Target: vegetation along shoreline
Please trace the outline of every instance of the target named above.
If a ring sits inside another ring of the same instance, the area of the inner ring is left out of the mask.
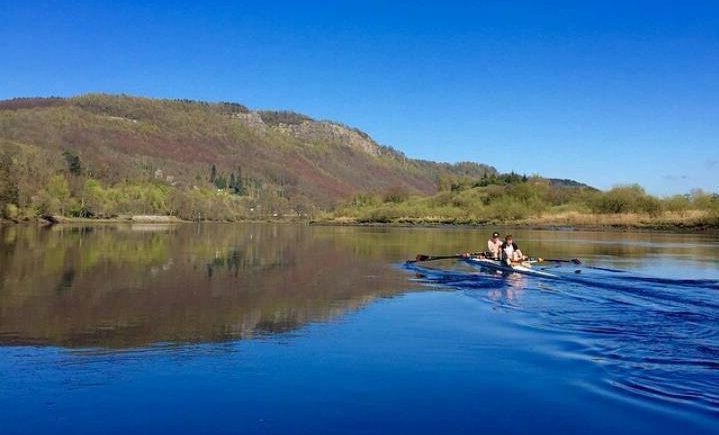
[[[674,231],[703,231],[719,227],[719,194],[695,189],[685,194],[662,197],[652,196],[637,184],[619,185],[604,191],[574,180],[501,172],[487,164],[471,162],[443,163],[409,158],[395,149],[378,144],[366,133],[337,122],[316,120],[298,113],[282,111],[253,111],[238,103],[210,103],[186,100],[162,100],[118,95],[92,94],[69,98],[23,98],[0,101],[0,219],[10,222],[37,221],[45,222],[190,221],[242,222],[283,221],[331,224],[434,225],[502,225],[540,227],[607,228],[643,228]]]

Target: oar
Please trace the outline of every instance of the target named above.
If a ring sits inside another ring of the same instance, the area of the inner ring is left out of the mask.
[[[412,263],[430,261],[446,259],[461,258],[461,254],[450,255],[434,256],[422,254],[418,254],[414,260],[407,260],[406,263]]]
[[[540,259],[540,261],[557,262],[561,262],[577,264],[582,264],[581,260],[577,259],[579,258],[575,258],[573,259],[568,259],[570,260],[564,259]]]
[[[406,263],[412,263],[430,261],[446,259],[453,259],[466,258],[467,254],[463,254],[445,255],[435,256],[423,254],[418,254],[414,260],[407,260]],[[468,255],[476,255],[479,253],[469,253]]]
[[[539,261],[560,262],[571,263],[579,265],[583,263],[577,258],[568,260],[566,259],[544,259]],[[612,272],[624,272],[621,270],[606,268],[598,267],[582,265],[582,267],[589,269],[593,269],[598,270]]]

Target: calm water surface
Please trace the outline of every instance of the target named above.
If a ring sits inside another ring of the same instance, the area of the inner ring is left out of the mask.
[[[449,260],[407,267],[402,261],[418,253],[441,254],[484,249],[487,231],[467,229],[334,228],[281,225],[184,225],[174,226],[0,227],[0,434],[181,433],[633,433],[638,434],[719,433],[719,240],[718,236],[513,230],[525,253],[548,258],[581,258],[585,265],[616,271],[547,264],[559,279],[489,273]]]

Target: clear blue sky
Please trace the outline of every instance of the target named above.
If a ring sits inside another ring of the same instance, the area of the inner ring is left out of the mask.
[[[165,2],[89,1],[45,2],[0,0],[0,97],[70,95],[92,92],[125,93],[144,96],[239,102],[254,108],[288,109],[360,127],[381,142],[414,157],[452,162],[470,160],[492,164],[500,170],[575,179],[606,189],[617,183],[640,183],[654,194],[684,193],[696,187],[719,192],[719,2],[713,1],[561,1],[451,2],[305,1]]]

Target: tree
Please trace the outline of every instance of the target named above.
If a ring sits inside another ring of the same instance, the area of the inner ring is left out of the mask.
[[[0,156],[0,204],[6,204],[8,203],[17,204],[19,200],[19,191],[16,174],[13,170],[14,163],[11,155],[7,151]]]
[[[82,165],[79,156],[69,151],[64,151],[63,154],[66,160],[68,167],[69,172],[74,175],[78,176],[82,174]]]
[[[234,192],[236,183],[236,180],[234,172],[232,173],[231,173],[229,182],[228,187],[230,190]]]
[[[50,178],[47,186],[46,191],[53,203],[53,207],[48,211],[52,212],[59,209],[61,215],[64,215],[67,204],[70,197],[70,192],[67,180],[63,175],[55,175]]]
[[[11,208],[17,206],[19,202],[19,189],[16,175],[12,168],[14,163],[11,155],[7,151],[0,156],[0,215],[2,215],[9,218]]]
[[[214,184],[216,180],[217,174],[217,170],[215,164],[212,164],[211,166],[210,177],[209,181]]]
[[[401,186],[394,186],[389,188],[384,191],[382,196],[384,202],[400,203],[409,199],[409,193],[405,187]]]
[[[223,190],[227,188],[227,182],[226,178],[222,175],[218,175],[216,178],[214,183],[217,188]]]
[[[106,215],[106,193],[98,181],[93,179],[87,179],[83,187],[83,197],[80,212],[81,217],[88,217],[92,215]]]

